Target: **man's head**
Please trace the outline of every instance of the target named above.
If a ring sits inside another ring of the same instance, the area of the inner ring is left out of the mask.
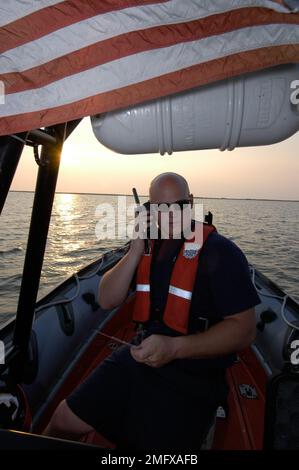
[[[170,172],[164,173],[157,176],[152,180],[149,190],[150,200],[151,204],[162,204],[164,203],[169,204],[173,203],[172,208],[178,208],[177,203],[184,203],[184,211],[175,210],[177,211],[170,210],[169,213],[162,214],[159,210],[158,215],[158,224],[160,227],[161,231],[165,233],[163,229],[163,217],[169,217],[169,226],[167,225],[167,232],[169,229],[169,236],[172,237],[181,233],[184,229],[183,221],[184,222],[188,223],[189,219],[186,212],[190,213],[193,202],[193,196],[190,192],[188,184],[184,177],[178,174]],[[186,207],[188,202],[190,203],[189,207]]]

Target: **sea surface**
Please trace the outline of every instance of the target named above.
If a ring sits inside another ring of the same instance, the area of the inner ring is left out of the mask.
[[[198,199],[194,202],[202,203],[205,214],[210,210],[213,214],[213,222],[219,232],[235,242],[243,251],[248,261],[299,302],[299,201],[289,201],[222,199]],[[120,198],[114,195],[78,194],[65,194],[59,193],[55,197],[38,296],[40,298],[79,269],[100,257],[102,253],[123,245],[127,240],[123,232],[114,225],[114,214],[121,213],[124,220],[124,209],[134,204],[131,196]],[[0,219],[0,323],[15,315],[21,282],[24,259],[34,195],[30,192],[10,192]],[[107,239],[99,239],[101,226],[106,234]],[[113,237],[113,228],[115,233],[116,238]]]

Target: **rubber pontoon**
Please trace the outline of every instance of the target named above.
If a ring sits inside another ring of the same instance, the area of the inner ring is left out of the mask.
[[[108,355],[123,343],[105,336],[110,336],[129,342],[135,333],[136,325],[131,320],[131,307],[134,296],[132,291],[125,303],[118,308],[111,311],[103,311],[98,304],[98,285],[103,273],[114,265],[126,252],[127,246],[105,254],[98,260],[79,271],[52,291],[37,303],[30,344],[30,360],[26,367],[25,380],[21,385],[23,410],[18,413],[25,419],[25,426],[36,434],[41,433],[59,402],[66,396]],[[291,328],[285,323],[285,318],[292,323],[299,322],[299,305],[276,285],[250,266],[253,280],[262,303],[256,308],[257,338],[252,348],[239,352],[237,361],[227,372],[227,377],[230,388],[228,407],[219,407],[212,442],[210,432],[208,446],[217,449],[232,449],[245,450],[262,449],[264,437],[264,419],[266,396],[266,385],[272,375],[289,368],[288,355],[291,339],[294,340],[294,335],[289,336]],[[9,350],[11,345],[15,323],[14,319],[1,326],[0,338]],[[114,446],[98,434],[94,433],[87,436],[84,441],[103,446]],[[290,423],[282,423],[278,427],[275,439],[280,439],[280,446],[288,448],[293,442],[295,436],[289,435],[285,442],[278,431],[284,424],[288,430]],[[293,400],[298,397],[299,381],[293,391]],[[290,422],[294,413],[290,404]],[[32,425],[28,417],[28,409],[32,415]]]

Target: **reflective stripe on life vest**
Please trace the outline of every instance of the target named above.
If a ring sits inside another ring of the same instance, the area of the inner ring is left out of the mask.
[[[179,297],[189,300],[191,300],[192,296],[192,291],[189,291],[175,287],[171,285],[169,287],[169,293],[170,293]]]
[[[202,247],[210,234],[217,230],[214,226],[201,223],[196,223],[195,229],[198,233],[195,239],[201,239],[202,234],[202,245],[194,244],[193,240],[187,241],[183,244],[174,264],[172,271],[166,304],[163,314],[163,322],[172,329],[187,335],[189,322],[189,315],[193,289],[197,272],[199,258]],[[133,312],[133,320],[141,323],[149,320],[150,316],[150,270],[152,258],[152,249],[150,255],[146,255],[142,256],[137,269],[136,291]]]
[[[136,287],[136,291],[145,292],[149,292],[150,290],[150,284],[137,284]]]

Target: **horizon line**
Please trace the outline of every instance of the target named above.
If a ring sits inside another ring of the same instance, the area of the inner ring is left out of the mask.
[[[299,202],[299,199],[280,199],[260,198],[256,198],[234,197],[220,197],[198,196],[194,196],[194,198],[205,199],[216,199],[223,200],[221,199],[234,200],[243,200],[264,201],[268,201],[289,202]],[[56,191],[55,194],[69,194],[88,195],[121,196],[126,196],[133,197],[133,194],[119,193],[105,193],[83,192],[72,192],[60,191]],[[32,190],[21,190],[13,189],[8,192],[23,192],[36,193]],[[148,195],[141,194],[140,197],[148,197]]]

